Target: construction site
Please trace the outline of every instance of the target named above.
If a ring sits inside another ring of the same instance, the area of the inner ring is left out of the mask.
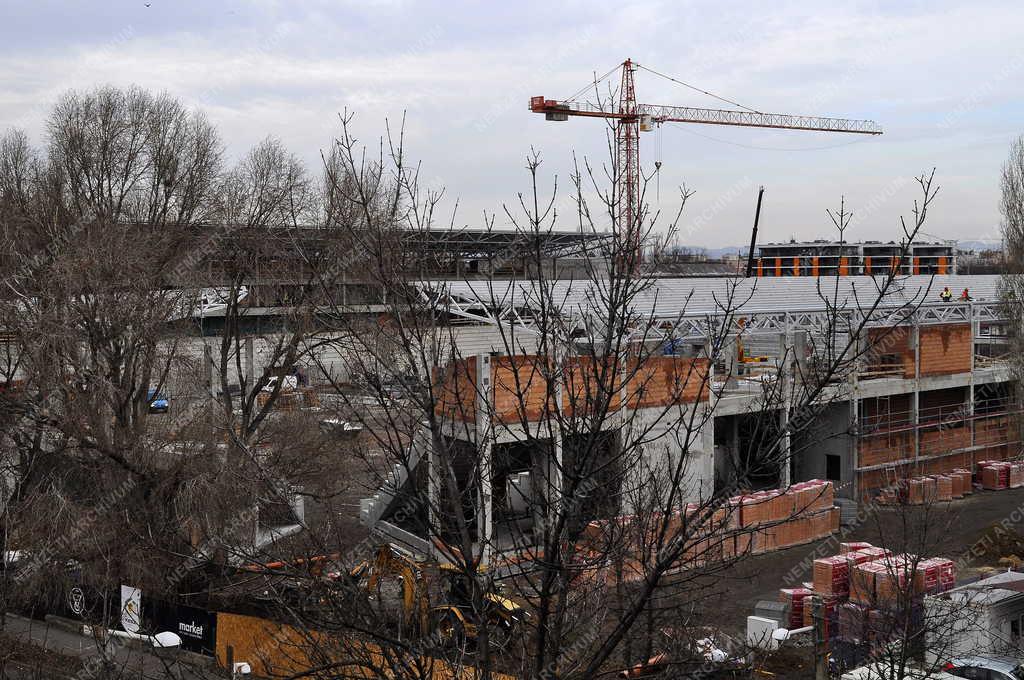
[[[981,543],[994,527],[1024,526],[1024,444],[1017,350],[1021,311],[1002,274],[964,274],[956,240],[922,240],[934,173],[919,176],[909,218],[894,213],[892,239],[849,241],[850,212],[828,212],[836,237],[773,243],[781,227],[762,225],[763,186],[757,193],[748,246],[719,266],[688,259],[676,222],[663,231],[649,189],[661,176],[640,163],[640,138],[668,124],[801,131],[877,139],[883,128],[872,120],[764,113],[627,59],[564,100],[532,95],[525,105],[534,122],[608,127],[608,189],[593,206],[579,187],[566,226],[556,220],[561,199],[518,198],[524,214],[510,226],[435,227],[431,189],[426,200],[400,150],[367,164],[344,115],[321,184],[302,182],[271,209],[260,210],[267,183],[257,161],[288,156],[270,141],[222,182],[237,191],[172,226],[141,215],[89,218],[40,250],[69,264],[24,269],[3,308],[6,368],[0,379],[11,513],[20,513],[4,549],[14,591],[38,582],[17,605],[25,621],[58,620],[77,635],[186,650],[230,675],[423,678],[675,677],[675,664],[699,678],[740,670],[787,677],[790,653],[808,658],[819,679],[871,662],[898,648],[940,667],[977,648],[1022,656],[1024,577],[995,576],[979,569],[1024,567],[1024,537]],[[715,98],[725,109],[640,103],[634,79],[640,73]],[[164,252],[121,271],[122,250],[163,239]],[[36,523],[50,505],[71,530],[72,540]],[[966,608],[987,621],[974,646],[961,624]],[[97,262],[117,274],[102,295],[94,292]],[[83,536],[108,513],[95,549]],[[170,192],[178,179],[156,177],[149,184]]]
[[[815,414],[815,424],[792,438],[782,456],[785,463],[774,470],[761,470],[756,481],[759,489],[786,488],[795,483],[818,479],[832,481],[837,495],[858,502],[871,502],[879,493],[915,476],[939,475],[965,468],[973,471],[976,461],[1017,459],[1021,442],[1017,419],[1020,413],[1007,356],[1007,324],[997,292],[998,276],[904,277],[899,290],[879,308],[860,339],[865,348],[855,369],[829,385],[828,404]],[[657,372],[692,378],[682,391],[649,392],[643,401],[622,406],[631,410],[658,409],[671,402],[712,411],[688,449],[688,501],[698,502],[735,486],[734,467],[743,456],[760,456],[749,425],[763,416],[764,384],[796,380],[828,351],[829,328],[836,326],[835,312],[814,304],[817,280],[770,280],[736,282],[720,279],[659,280],[641,313],[656,326],[670,325],[673,351],[657,359]],[[525,440],[514,386],[531,385],[537,392],[529,422],[544,432],[540,419],[545,391],[538,384],[535,354],[507,355],[494,327],[500,316],[482,301],[490,299],[482,286],[463,281],[443,283],[445,312],[493,333],[489,350],[464,359],[451,374],[451,394],[471,401],[456,409],[439,404],[439,414],[448,416],[446,431],[466,443],[467,451],[480,451],[475,433],[496,431],[494,449],[519,446]],[[401,505],[399,489],[415,478],[401,469],[388,488],[363,503],[361,516],[367,527],[402,537],[400,529],[388,523],[389,510]],[[548,444],[537,443],[537,450],[518,453],[519,464],[490,480],[503,498],[537,470]],[[734,292],[747,302],[728,313],[730,347],[726,358],[695,372],[722,323],[719,302]],[[524,316],[529,283],[508,283],[512,291],[495,296]],[[588,293],[586,283],[558,283],[567,314]],[[848,307],[861,286],[863,296],[874,283],[869,277],[837,278]],[[785,403],[770,403],[778,427],[802,416]],[[971,291],[971,302],[942,302],[937,296],[943,288]],[[493,526],[502,512],[485,506],[475,511],[496,518],[482,526]],[[421,551],[429,552],[425,537],[404,537]],[[858,311],[850,311],[843,328],[856,328]],[[413,469],[424,459],[412,453]],[[792,304],[794,299],[808,300],[807,306]],[[524,332],[523,344],[537,340]]]

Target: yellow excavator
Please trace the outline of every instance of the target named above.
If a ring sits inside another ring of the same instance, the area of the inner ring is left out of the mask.
[[[361,563],[350,570],[349,575],[356,583],[364,583],[368,591],[375,592],[384,578],[397,577],[402,581],[402,626],[421,636],[429,635],[434,630],[444,639],[452,641],[476,641],[480,632],[471,615],[471,599],[464,574],[454,566],[445,564],[436,567],[419,562],[393,544],[381,544],[373,559]],[[490,631],[505,640],[511,637],[516,628],[528,615],[524,608],[512,600],[494,592],[484,594],[484,610]],[[435,570],[445,582],[445,603],[433,607],[430,602],[431,581],[428,574]]]

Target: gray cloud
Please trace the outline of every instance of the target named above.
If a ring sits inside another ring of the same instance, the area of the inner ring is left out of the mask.
[[[546,173],[568,176],[572,151],[603,163],[607,137],[600,121],[576,120],[554,125],[526,111],[530,94],[565,97],[627,56],[761,110],[873,118],[887,128],[884,137],[868,140],[833,135],[672,125],[643,137],[642,158],[662,161],[660,195],[667,210],[680,182],[696,190],[683,225],[695,245],[744,244],[758,184],[768,186],[761,231],[767,239],[827,237],[826,210],[844,193],[848,204],[870,211],[857,224],[853,238],[891,238],[914,196],[912,186],[897,181],[936,165],[943,189],[928,232],[949,238],[994,230],[998,171],[1010,139],[1021,132],[1023,69],[1013,67],[1024,10],[1012,2],[900,4],[778,3],[768,15],[751,16],[749,8],[710,2],[567,3],[313,2],[203,3],[144,0],[89,6],[72,3],[10,3],[0,34],[6,48],[0,56],[0,127],[19,126],[40,137],[46,109],[64,88],[133,83],[170,92],[205,110],[221,129],[231,154],[237,155],[269,133],[280,137],[312,165],[337,128],[337,114],[344,106],[356,111],[362,137],[370,142],[383,131],[383,118],[407,114],[410,151],[424,162],[426,175],[447,183],[449,195],[460,199],[460,223],[476,223],[484,210],[497,211],[525,187],[523,160],[532,145],[543,151]],[[642,102],[716,106],[713,100],[640,72],[637,87]],[[750,180],[750,197],[734,196],[737,181]]]

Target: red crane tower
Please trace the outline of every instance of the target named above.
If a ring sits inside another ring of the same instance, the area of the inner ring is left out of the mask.
[[[543,113],[548,121],[565,121],[571,116],[615,119],[615,169],[618,222],[616,231],[631,249],[634,257],[639,261],[641,225],[637,224],[640,208],[639,132],[653,129],[654,125],[671,122],[835,132],[874,135],[883,134],[880,126],[873,121],[767,113],[754,110],[659,73],[628,59],[593,84],[593,86],[621,68],[621,82],[618,94],[618,106],[612,111],[600,105],[573,101],[576,96],[564,101],[546,99],[542,96],[530,97],[530,111]],[[644,104],[638,104],[635,96],[634,73],[639,68],[736,106],[743,110],[716,109]]]

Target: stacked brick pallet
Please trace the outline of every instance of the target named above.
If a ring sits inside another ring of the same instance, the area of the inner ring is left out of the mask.
[[[830,481],[812,480],[793,485],[785,490],[777,489],[734,496],[715,509],[690,503],[683,512],[677,513],[670,519],[668,535],[688,535],[688,546],[678,568],[685,569],[730,559],[744,554],[760,554],[808,543],[826,537],[839,530],[840,510],[834,504],[834,488]],[[637,547],[625,549],[628,578],[639,578],[643,572],[639,558],[649,541],[637,535],[645,530],[634,516],[622,516],[609,520],[594,520],[587,525],[579,549],[600,554],[615,546],[621,547],[623,539]]]
[[[809,597],[815,594],[810,588],[802,587],[796,588],[785,588],[780,590],[780,600],[788,605],[789,613],[788,628],[793,629],[804,626],[805,613],[804,609],[805,601],[809,606],[810,602]]]
[[[962,498],[973,492],[971,471],[957,468],[946,474],[913,477],[902,480],[897,487],[890,487],[882,490],[878,498],[879,502],[886,504],[902,503],[909,505],[920,505],[936,502],[944,502]]]
[[[779,599],[790,606],[789,627],[813,625],[813,610],[810,597],[821,597],[825,631],[828,638],[859,644],[885,641],[888,631],[893,630],[897,605],[906,604],[900,600],[907,593],[913,598],[912,604],[915,608],[923,595],[944,592],[955,585],[955,565],[951,560],[940,558],[919,559],[911,555],[894,555],[888,550],[861,542],[840,544],[840,554],[815,560],[813,567],[813,581],[800,588],[781,589]]]
[[[1019,488],[1024,486],[1024,463],[1005,461],[980,461],[977,465],[976,481],[986,490],[1000,490],[1010,488]]]
[[[833,506],[834,490],[832,483],[821,480],[812,480],[796,484],[784,490],[777,489],[732,497],[727,503],[729,522],[728,528],[735,536],[737,547],[744,547],[756,555],[803,544],[823,538],[838,530],[839,509]]]

